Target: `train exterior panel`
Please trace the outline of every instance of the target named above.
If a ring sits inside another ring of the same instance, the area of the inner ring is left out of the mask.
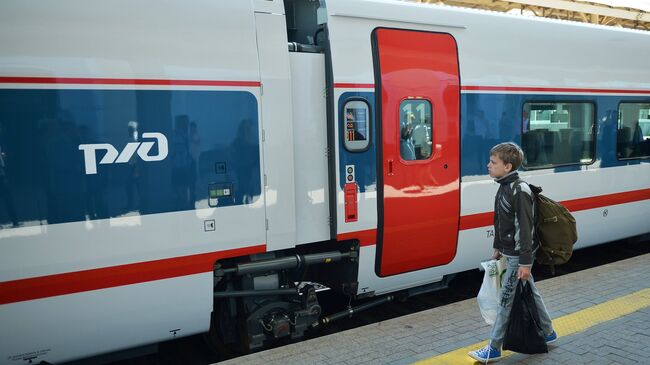
[[[115,2],[59,0],[49,4],[9,0],[0,7],[0,321],[11,336],[0,344],[0,363],[17,364],[27,360],[61,362],[208,331],[223,345],[253,350],[285,337],[298,338],[322,314],[311,280],[356,297],[378,295],[441,282],[457,272],[476,268],[491,253],[493,197],[497,188],[485,168],[490,146],[509,139],[522,145],[528,156],[521,175],[572,210],[578,222],[578,248],[648,233],[650,203],[650,86],[648,33],[448,7],[375,0],[184,2],[121,1]]]
[[[330,236],[329,211],[329,205],[327,139],[323,137],[327,135],[325,61],[323,54],[303,54],[292,52],[290,56],[292,91],[291,97],[294,117],[291,127],[294,135],[293,152],[295,168],[298,173],[295,174],[296,244],[300,245],[329,240]]]
[[[117,3],[64,1],[56,3],[6,2],[2,4],[0,119],[2,123],[3,177],[7,178],[4,194],[13,200],[15,212],[5,211],[7,222],[17,219],[20,227],[3,229],[0,279],[3,283],[0,322],[13,329],[1,345],[2,363],[20,363],[30,356],[55,362],[207,331],[212,307],[213,267],[216,258],[267,251],[265,195],[262,169],[276,161],[273,157],[265,161],[261,144],[262,118],[274,112],[263,108],[265,98],[259,90],[265,74],[257,46],[256,16],[250,3],[217,4],[198,0],[191,6],[167,4],[150,16],[155,3],[146,1]],[[288,89],[288,63],[283,86]],[[286,54],[286,36],[279,48]],[[139,323],[136,330],[128,330],[129,323]],[[275,133],[272,127],[266,126],[266,133]],[[87,334],[102,333],[101,338]]]
[[[522,145],[522,105],[533,102],[583,102],[597,105],[592,137],[598,147],[590,163],[565,165],[550,168],[523,170],[522,177],[543,187],[547,195],[564,202],[576,200],[576,205],[580,235],[577,248],[605,242],[604,237],[616,239],[647,230],[647,218],[637,213],[638,205],[647,208],[648,168],[647,160],[621,160],[616,153],[619,102],[625,101],[648,102],[650,80],[642,60],[648,57],[648,33],[630,30],[614,30],[589,25],[542,19],[512,18],[497,13],[377,1],[370,8],[363,2],[328,1],[328,26],[332,50],[334,82],[339,109],[349,97],[360,95],[370,106],[377,98],[377,46],[367,41],[379,29],[406,29],[432,34],[448,34],[457,42],[461,84],[460,103],[460,209],[457,253],[451,263],[393,276],[381,274],[382,238],[381,201],[377,194],[378,176],[375,170],[359,178],[362,204],[356,226],[338,219],[338,230],[340,237],[355,237],[368,243],[361,248],[359,291],[382,293],[411,287],[413,282],[424,283],[449,273],[473,268],[476,261],[489,256],[491,249],[492,200],[497,188],[487,173],[485,160],[490,148],[500,141],[514,141]],[[339,147],[339,196],[337,216],[342,216],[345,205],[342,186],[345,182],[343,167],[355,160],[378,166],[379,155],[374,151],[365,152],[365,158]],[[423,251],[442,252],[440,236],[415,243]],[[630,66],[609,71],[604,79],[598,72],[609,65],[622,63]],[[629,204],[615,207],[616,217],[611,217],[609,206],[618,198]],[[391,256],[394,261],[412,254],[406,249]],[[601,224],[604,215],[619,230]],[[626,171],[638,173],[637,177],[624,178]],[[406,209],[400,213],[409,216],[415,213]],[[578,207],[579,199],[587,205]],[[631,194],[628,201],[622,194]]]

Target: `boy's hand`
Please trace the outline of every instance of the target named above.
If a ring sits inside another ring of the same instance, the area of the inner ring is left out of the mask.
[[[517,276],[517,278],[521,280],[526,281],[530,278],[531,274],[531,268],[526,266],[519,266]]]
[[[495,249],[493,254],[491,258],[497,260],[501,257],[501,253],[497,250]]]

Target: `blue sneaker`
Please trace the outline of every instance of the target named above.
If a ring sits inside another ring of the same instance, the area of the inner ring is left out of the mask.
[[[486,346],[480,349],[473,351],[471,351],[467,354],[474,359],[481,362],[494,361],[498,361],[501,357],[501,351],[490,345],[486,345]]]
[[[558,338],[556,331],[553,331],[551,334],[546,336],[545,339],[546,343],[549,344],[556,342]]]

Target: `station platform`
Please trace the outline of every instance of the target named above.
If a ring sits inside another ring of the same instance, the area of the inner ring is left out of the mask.
[[[650,363],[650,253],[640,256],[542,281],[536,283],[543,297],[559,337],[558,341],[549,345],[549,354],[529,355],[505,352],[498,364],[637,364]],[[334,334],[218,363],[231,365],[238,364],[349,364],[476,364],[466,353],[486,345],[490,329],[481,316],[475,298]]]

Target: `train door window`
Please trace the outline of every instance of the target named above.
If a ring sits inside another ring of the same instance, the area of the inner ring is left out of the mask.
[[[348,151],[355,152],[365,151],[369,147],[370,139],[370,110],[368,104],[362,100],[350,100],[345,103],[343,110],[343,117],[345,122],[344,129],[344,143],[345,147]]]
[[[427,100],[423,99],[408,99],[402,101],[400,105],[400,116],[399,120],[400,126],[400,150],[401,158],[406,161],[419,160],[424,160],[430,158],[432,150],[432,137],[433,133],[432,126],[432,118],[433,116],[431,103]]]
[[[575,164],[589,164],[594,161],[595,149],[595,108],[593,103],[585,102],[566,102],[560,103],[528,102],[524,104],[522,126],[522,148],[525,154],[524,167],[529,168],[546,168],[560,165]]]
[[[617,155],[619,159],[650,157],[650,102],[646,103],[637,103],[625,102],[619,104],[618,117],[617,146]]]

